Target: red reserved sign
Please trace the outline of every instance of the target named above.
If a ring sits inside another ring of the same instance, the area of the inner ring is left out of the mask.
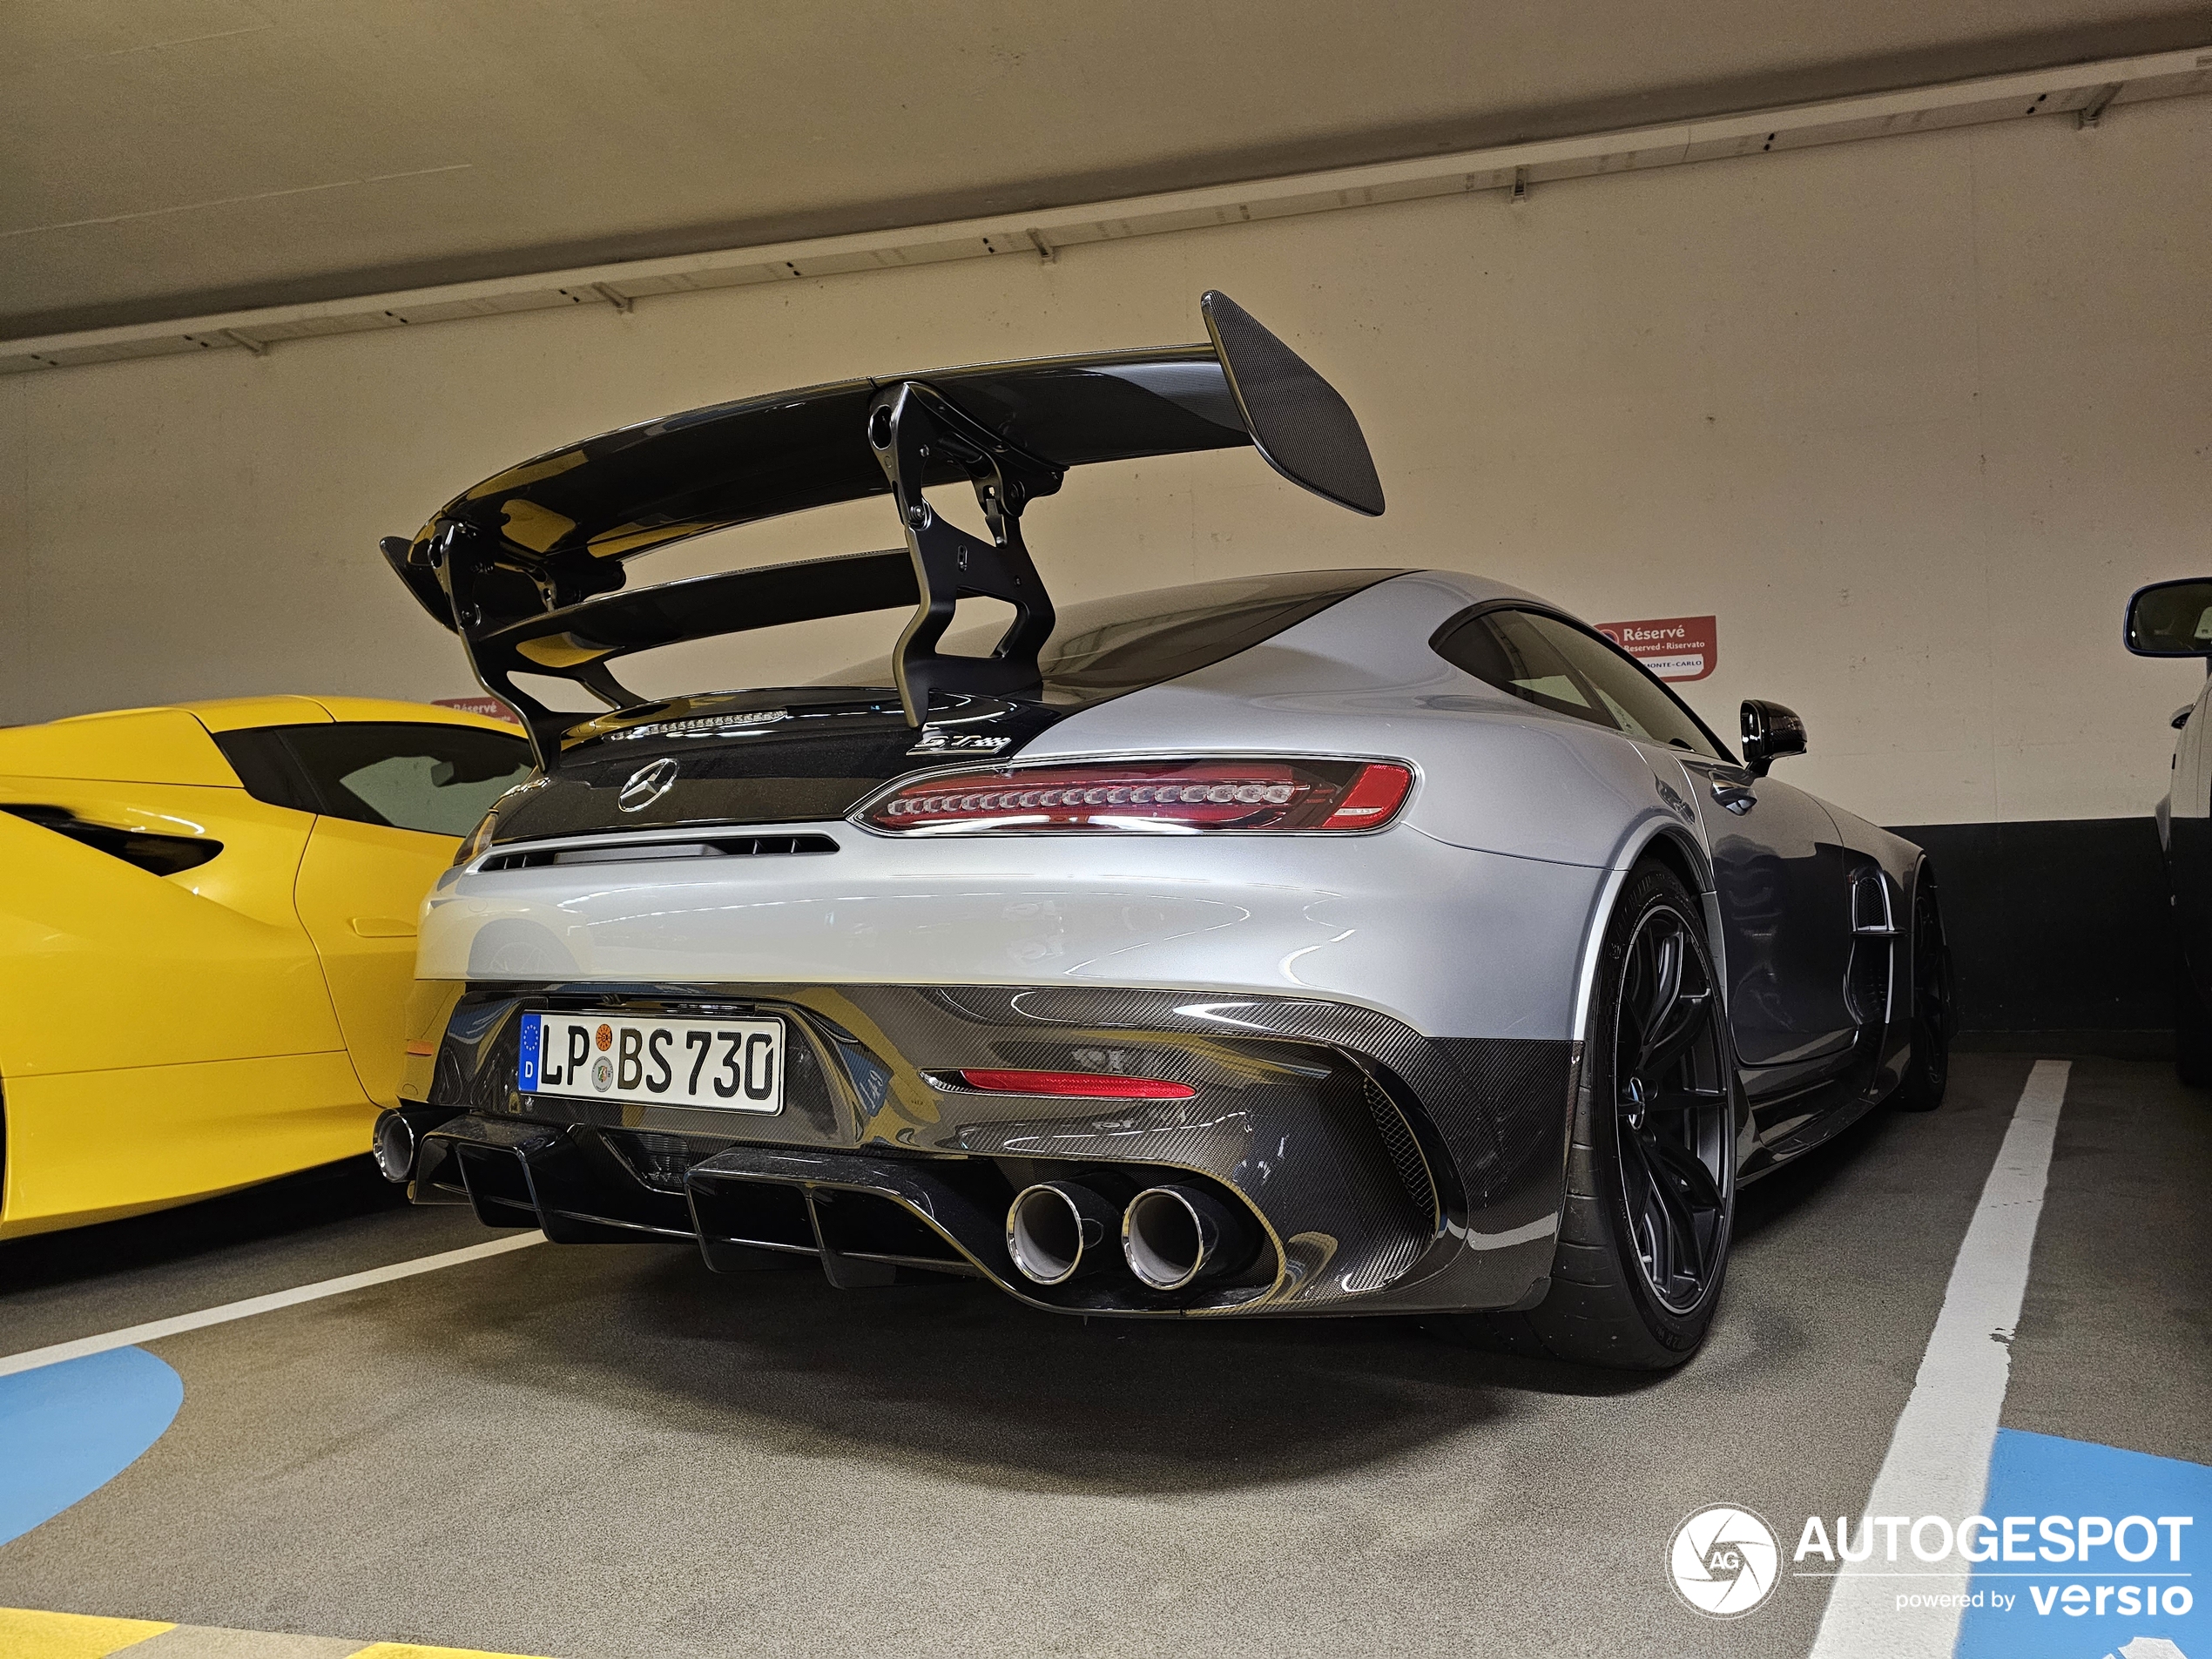
[[[1665,681],[1692,681],[1709,677],[1717,663],[1716,617],[1709,616],[1641,620],[1596,624],[1597,630],[1642,663],[1656,678]]]
[[[433,705],[489,717],[519,725],[521,722],[514,711],[501,699],[489,696],[469,697],[433,699]]]

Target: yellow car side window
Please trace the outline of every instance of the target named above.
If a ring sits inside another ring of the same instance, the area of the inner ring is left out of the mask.
[[[343,722],[245,730],[224,733],[217,738],[250,792],[273,804],[376,826],[456,837],[465,834],[501,793],[529,775],[533,761],[522,738],[473,727],[397,722]]]

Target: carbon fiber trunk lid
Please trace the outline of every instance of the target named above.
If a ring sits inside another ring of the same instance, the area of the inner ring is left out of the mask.
[[[805,687],[696,695],[658,702],[574,726],[556,772],[502,800],[491,846],[619,830],[812,822],[839,818],[892,779],[966,760],[993,760],[1008,757],[1069,711],[980,698],[952,698],[921,732],[907,725],[895,691],[888,687]]]

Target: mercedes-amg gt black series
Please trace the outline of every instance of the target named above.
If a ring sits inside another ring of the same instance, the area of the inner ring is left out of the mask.
[[[1414,1312],[1585,1362],[1662,1368],[1692,1353],[1715,1313],[1739,1184],[1806,1151],[1880,1102],[1932,1106],[1944,1091],[1949,979],[1933,875],[1919,848],[1769,775],[1805,738],[1787,709],[1747,702],[1737,750],[1629,657],[1556,605],[1501,583],[1436,570],[1332,570],[1239,577],[1055,608],[1023,541],[1030,513],[1082,466],[1246,446],[1291,482],[1361,514],[1382,512],[1383,489],[1352,411],[1291,348],[1220,294],[1206,295],[1206,342],[840,382],[692,411],[582,442],[472,486],[385,551],[399,576],[527,724],[540,769],[496,804],[425,904],[407,1103],[380,1125],[384,1166],[415,1195],[567,1242],[683,1238],[720,1271],[813,1260],[841,1287],[920,1272],[978,1276],[1039,1309],[1153,1318]],[[616,678],[624,655],[711,637],[873,610],[906,618],[887,657],[815,684],[646,698]],[[869,496],[887,497],[902,546],[623,590],[631,557],[718,529]],[[604,705],[595,715],[556,712],[517,679],[564,678]],[[946,636],[958,602],[1001,600],[1013,619],[977,639]],[[928,492],[971,489],[988,537],[948,523]]]

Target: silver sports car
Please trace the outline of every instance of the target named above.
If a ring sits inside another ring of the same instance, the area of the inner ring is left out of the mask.
[[[385,555],[529,730],[539,770],[497,802],[425,902],[404,1106],[378,1125],[379,1160],[421,1203],[469,1203],[489,1226],[540,1226],[553,1241],[693,1240],[718,1271],[818,1263],[833,1285],[880,1285],[914,1273],[978,1276],[1039,1309],[1127,1317],[1413,1313],[1474,1338],[1591,1363],[1661,1368],[1692,1353],[1715,1313],[1738,1185],[1823,1142],[1881,1101],[1932,1107],[1943,1092],[1951,998],[1933,875],[1916,846],[1766,775],[1805,740],[1787,709],[1746,703],[1740,757],[1635,661],[1556,606],[1498,582],[1437,570],[1327,570],[1209,582],[1054,609],[1022,539],[1023,511],[1077,466],[1247,444],[1290,481],[1360,513],[1379,514],[1383,493],[1352,411],[1311,368],[1224,296],[1205,296],[1206,343],[836,383],[690,412],[583,442],[476,484]],[[876,610],[909,613],[888,657],[809,685],[645,699],[614,677],[625,653],[810,619]],[[729,525],[871,495],[887,496],[904,546],[622,590],[629,556]],[[1013,620],[975,638],[946,632],[962,597],[1005,601]],[[516,678],[567,679],[605,705],[598,715],[556,712]],[[972,487],[989,540],[948,523],[925,491]]]

